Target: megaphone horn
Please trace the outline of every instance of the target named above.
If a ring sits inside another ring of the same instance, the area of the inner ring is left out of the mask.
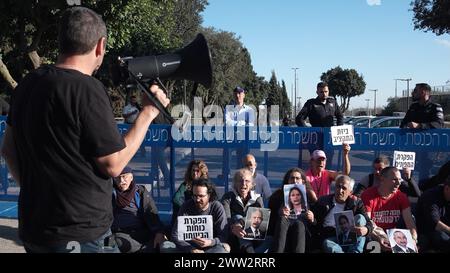
[[[211,87],[212,79],[212,70],[211,55],[205,38],[203,34],[198,34],[192,42],[183,48],[171,54],[149,56],[133,58],[134,59],[127,60],[128,70],[141,80],[161,78],[162,79],[168,78],[175,79],[187,79],[201,84],[207,88]]]

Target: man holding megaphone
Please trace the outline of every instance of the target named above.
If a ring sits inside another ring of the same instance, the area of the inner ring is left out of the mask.
[[[59,56],[56,65],[43,66],[31,72],[23,79],[14,92],[2,148],[2,153],[15,180],[21,187],[19,199],[19,234],[27,252],[118,252],[117,248],[113,242],[110,229],[113,218],[111,200],[112,186],[111,177],[117,177],[134,155],[140,146],[152,121],[159,113],[158,109],[145,95],[142,100],[143,106],[134,123],[123,137],[117,127],[107,93],[103,84],[92,76],[102,63],[106,47],[106,27],[101,17],[93,11],[84,7],[72,7],[63,13],[59,27]],[[152,85],[149,90],[154,98],[165,107],[170,101],[157,85]]]

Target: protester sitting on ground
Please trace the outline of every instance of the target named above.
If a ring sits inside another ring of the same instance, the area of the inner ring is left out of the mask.
[[[244,167],[245,168],[249,169],[252,173],[254,182],[255,182],[255,186],[254,191],[258,194],[259,194],[263,197],[263,201],[267,202],[268,201],[272,193],[268,179],[263,175],[259,173],[256,171],[257,167],[257,163],[254,156],[252,154],[248,154],[243,158],[242,162]]]
[[[390,166],[389,159],[383,155],[375,158],[372,165],[374,172],[362,178],[360,182],[356,184],[354,189],[353,194],[360,197],[363,191],[372,186],[377,187],[379,186],[381,179],[381,170],[385,168]],[[411,170],[406,167],[403,171],[403,176],[404,180],[400,186],[399,189],[406,194],[409,198],[411,202],[417,202],[417,198],[420,196],[421,192],[418,186],[415,182],[411,174]]]
[[[114,221],[111,228],[118,246],[122,253],[141,252],[154,252],[159,249],[159,245],[167,239],[164,233],[164,226],[159,217],[157,208],[154,201],[145,187],[141,185],[137,185],[133,179],[132,169],[127,165],[119,176],[114,179],[113,204],[113,209]]]
[[[273,236],[273,243],[271,247],[271,252],[282,253],[286,252],[303,253],[309,246],[309,241],[312,233],[307,228],[309,223],[312,222],[311,216],[309,211],[305,205],[305,213],[299,215],[295,220],[288,217],[289,211],[287,211],[284,205],[284,185],[293,184],[302,184],[306,186],[307,200],[309,204],[317,200],[316,196],[305,176],[303,170],[295,167],[287,171],[283,178],[283,182],[280,188],[275,191],[270,197],[268,206],[271,210],[271,214],[268,228],[269,234]]]
[[[425,191],[419,199],[416,210],[417,222],[417,226],[419,234],[419,245],[425,248],[429,247],[444,252],[450,252],[450,173],[442,185],[438,185],[431,189]]]
[[[260,195],[253,190],[255,185],[252,174],[248,169],[240,169],[234,174],[233,181],[233,186],[232,190],[224,194],[221,200],[221,202],[225,208],[226,216],[230,225],[231,232],[229,242],[232,252],[262,253],[268,249],[268,243],[271,238],[266,237],[265,241],[252,241],[241,239],[246,235],[244,228],[246,214],[249,207],[255,207],[264,208],[263,201]]]
[[[425,191],[443,183],[448,175],[450,175],[450,161],[448,161],[440,168],[437,175],[435,175],[428,179],[424,180],[419,183],[419,186],[420,190]]]
[[[336,171],[328,170],[326,168],[326,160],[327,158],[325,152],[321,150],[316,150],[311,154],[310,165],[310,169],[306,173],[306,178],[310,181],[312,188],[316,194],[318,198],[322,196],[330,194],[330,185],[336,178],[340,173]],[[350,175],[351,165],[349,158],[350,145],[346,144],[343,144],[343,174]]]
[[[164,242],[161,247],[161,252],[166,253],[172,252],[193,253],[228,253],[230,248],[225,242],[226,242],[228,235],[227,218],[223,206],[217,199],[217,194],[213,183],[207,179],[201,178],[192,181],[192,198],[185,201],[178,212],[178,216],[186,216],[211,215],[213,224],[213,239],[209,239],[197,237],[190,241],[183,241],[178,239],[178,223],[178,217],[176,220],[172,228],[171,241]]]
[[[371,219],[374,225],[374,231],[371,235],[372,238],[381,243],[382,250],[391,252],[391,248],[386,233],[386,229],[401,228],[405,228],[410,229],[412,237],[417,243],[417,235],[416,226],[413,219],[409,200],[405,194],[399,190],[402,180],[399,170],[394,167],[386,167],[381,172],[381,180],[378,187],[372,187],[364,191],[361,197],[364,203],[368,215]]]
[[[192,160],[188,165],[186,171],[184,175],[184,180],[176,191],[172,200],[172,225],[175,221],[176,216],[177,218],[179,208],[182,206],[185,201],[191,199],[192,195],[192,181],[199,178],[206,179],[208,178],[208,169],[206,163],[202,160]]]
[[[320,197],[313,209],[322,242],[323,240],[322,246],[323,250],[328,253],[363,253],[366,238],[371,232],[373,228],[372,224],[368,215],[366,212],[363,201],[357,197],[352,195],[352,191],[354,184],[354,180],[348,176],[344,175],[341,175],[336,178],[336,186],[335,193]],[[355,243],[344,246],[339,244],[336,234],[336,226],[334,214],[339,212],[348,211],[349,209],[353,212],[355,223],[355,227],[352,228],[351,232],[355,232],[358,237]]]

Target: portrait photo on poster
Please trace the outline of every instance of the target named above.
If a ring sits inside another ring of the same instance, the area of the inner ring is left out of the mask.
[[[283,186],[284,197],[284,201],[285,207],[289,208],[290,212],[289,218],[296,218],[303,213],[307,211],[308,207],[307,206],[306,187],[302,184],[288,184]]]
[[[353,211],[349,210],[348,211],[344,211],[336,213],[334,215],[336,226],[336,234],[338,241],[339,245],[351,245],[356,243],[357,239],[357,235],[355,231],[353,229],[355,226]]]
[[[265,240],[268,228],[269,220],[271,211],[269,209],[253,207],[249,207],[247,211],[244,230],[246,234],[242,239],[253,240]]]
[[[415,240],[413,240],[410,230],[404,229],[390,229],[386,231],[388,231],[388,235],[391,248],[393,253],[417,253],[417,246]]]

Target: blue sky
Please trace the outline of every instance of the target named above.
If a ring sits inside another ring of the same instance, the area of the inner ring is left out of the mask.
[[[374,93],[367,89],[377,89],[377,106],[386,105],[388,97],[395,96],[395,78],[412,78],[410,89],[418,82],[426,82],[433,86],[445,84],[450,78],[450,38],[448,34],[437,36],[433,33],[414,30],[412,19],[413,15],[410,5],[411,0],[233,0],[209,0],[209,4],[203,14],[204,19],[203,26],[211,26],[217,29],[234,32],[249,50],[255,72],[269,80],[272,69],[276,72],[278,80],[284,79],[288,88],[289,97],[294,83],[294,71],[290,68],[297,67],[297,97],[302,97],[301,102],[316,96],[315,87],[322,73],[339,65],[343,68],[353,68],[363,75],[367,85],[365,93],[358,97],[352,98],[350,107],[366,107],[368,98],[372,108]],[[398,82],[398,95],[406,86],[406,82]]]

